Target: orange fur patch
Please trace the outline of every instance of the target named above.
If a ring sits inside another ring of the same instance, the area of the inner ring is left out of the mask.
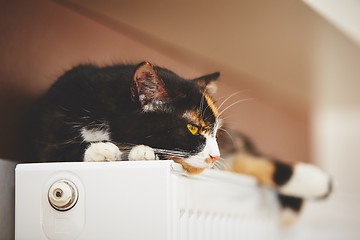
[[[275,172],[275,166],[272,162],[265,158],[257,157],[252,156],[247,154],[238,154],[232,159],[233,165],[232,163],[232,168],[229,170],[234,172],[239,173],[250,175],[255,177],[262,184],[269,186],[274,186],[273,177],[273,176]]]
[[[186,113],[182,116],[187,119],[189,123],[191,123],[201,127],[205,126],[205,125],[204,121],[200,118],[200,114],[199,111],[193,110],[194,111],[190,111],[184,112]]]
[[[204,171],[204,168],[196,168],[191,166],[184,161],[184,159],[176,157],[173,157],[172,160],[177,163],[181,164],[184,170],[189,174],[198,174]]]
[[[219,113],[217,108],[215,104],[209,95],[205,94],[204,93],[204,97],[209,107],[212,111],[216,119],[218,117]]]

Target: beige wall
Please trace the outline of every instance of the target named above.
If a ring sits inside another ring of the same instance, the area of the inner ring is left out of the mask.
[[[175,54],[180,50],[163,45],[165,48],[153,47],[154,41],[149,41],[149,45],[138,33],[134,35],[131,29],[102,22],[98,19],[84,16],[85,12],[78,12],[54,2],[41,0],[32,1],[9,1],[1,5],[0,40],[1,57],[0,72],[0,111],[2,115],[0,119],[0,130],[2,134],[0,145],[0,158],[18,158],[21,154],[21,146],[19,146],[20,127],[24,114],[32,100],[42,92],[65,70],[76,64],[89,61],[104,64],[115,62],[136,62],[147,60],[159,65],[165,66],[185,76],[190,77],[218,70],[223,71],[220,90],[216,98],[228,95],[239,90],[248,90],[247,94],[241,94],[235,97],[232,101],[250,97],[256,99],[249,101],[245,101],[228,111],[230,125],[234,128],[242,131],[251,136],[265,152],[288,161],[309,161],[308,126],[307,112],[293,111],[291,105],[271,101],[271,97],[258,93],[257,89],[241,83],[242,77],[222,67],[210,63],[205,59],[190,53]],[[237,84],[232,86],[231,79],[238,79]]]

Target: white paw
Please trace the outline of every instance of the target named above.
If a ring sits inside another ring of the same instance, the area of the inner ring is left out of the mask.
[[[332,181],[331,177],[326,173],[314,165],[302,163],[299,163],[295,165],[293,174],[288,182],[284,185],[279,188],[279,192],[285,195],[300,197],[305,198],[321,198],[326,196],[330,194]]]
[[[96,143],[91,143],[89,147],[86,150],[84,154],[84,161],[87,162],[110,161],[114,161],[121,160],[121,154],[122,154],[118,147],[114,144],[110,142],[98,142]]]
[[[291,209],[287,208],[283,209],[282,209],[280,213],[280,223],[282,227],[290,227],[294,225],[294,224],[298,219],[299,213],[298,213]]]
[[[132,161],[143,160],[156,160],[158,159],[154,151],[151,147],[143,145],[138,145],[134,147],[133,147],[129,153],[128,158],[128,160]]]

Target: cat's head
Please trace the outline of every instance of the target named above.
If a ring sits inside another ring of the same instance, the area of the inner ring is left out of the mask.
[[[188,172],[193,173],[199,172],[206,168],[212,167],[215,161],[220,157],[220,153],[216,138],[217,131],[220,126],[219,112],[210,96],[214,89],[214,81],[219,77],[219,73],[215,73],[191,80],[185,80],[174,73],[166,69],[154,66],[147,62],[143,62],[137,67],[133,75],[131,90],[132,101],[136,104],[140,110],[137,114],[137,117],[143,126],[138,126],[139,130],[136,133],[138,142],[152,147],[160,157],[173,160],[181,164]]]

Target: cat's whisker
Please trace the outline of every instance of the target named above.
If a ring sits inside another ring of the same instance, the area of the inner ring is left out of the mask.
[[[88,113],[91,113],[90,110],[88,110],[83,107],[82,106],[82,110],[83,110]]]
[[[228,97],[227,95],[227,98],[223,101],[222,102],[218,107],[218,110],[221,110],[221,107],[229,100],[234,96],[238,94],[240,92],[236,92],[232,94],[231,93]]]
[[[218,164],[216,163],[215,162],[212,168],[213,169],[219,170]]]
[[[221,158],[218,160],[222,161],[225,167],[225,169],[231,169],[232,168],[230,162],[227,160],[229,159]]]
[[[236,101],[228,106],[219,113],[219,116],[223,116],[221,115],[227,110],[235,105],[240,103],[243,102],[247,101],[254,100],[254,98],[245,98],[247,99],[243,99]]]
[[[170,152],[158,152],[158,151],[155,153],[166,154],[172,157],[177,157],[184,158],[188,156],[187,154],[182,154]]]
[[[167,152],[171,153],[169,152],[174,153],[180,153],[178,152],[182,153],[182,151],[173,150],[165,149],[154,148],[154,150],[158,151],[159,152]]]
[[[202,119],[205,115],[206,110],[210,107],[208,103],[206,107],[206,108],[202,110],[201,111],[201,115],[200,115]],[[202,95],[202,100],[203,100],[205,96],[205,91]],[[202,105],[202,107],[201,110],[203,107]]]
[[[231,168],[229,162],[225,160],[227,159],[222,158],[219,158],[218,161],[215,162],[216,166],[217,164],[218,169],[223,170],[229,169]]]
[[[157,148],[153,148],[153,149],[156,154],[160,153],[161,154],[166,154],[177,157],[181,157],[183,158],[189,156],[189,153],[184,151],[176,150],[161,149]],[[138,145],[139,144],[121,143],[115,143],[121,151],[130,152],[133,148],[134,147]]]
[[[66,111],[70,112],[70,110],[60,105],[59,107],[63,110]]]
[[[226,121],[224,120],[230,119],[235,117],[239,117],[243,115],[240,114],[231,114],[233,115],[229,115],[225,117],[222,117],[221,120]]]
[[[203,110],[204,100],[205,96],[203,92],[200,103],[200,116],[202,119],[205,112],[205,110],[207,109]]]
[[[209,104],[203,111],[203,116],[205,115],[205,111],[209,108]],[[204,120],[208,120],[210,118],[208,117]],[[204,117],[202,117],[202,118],[203,118]]]
[[[226,97],[226,98],[218,107],[219,111],[223,105],[229,100],[233,97],[239,94],[245,92],[243,91],[238,91],[234,93],[229,95],[230,96],[225,96],[222,98]],[[220,97],[218,100],[221,99]]]
[[[164,154],[168,154],[172,156],[178,157],[182,157],[183,158],[189,156],[189,153],[187,152],[174,150],[160,149],[155,148],[154,151],[157,153]]]
[[[235,95],[249,92],[251,91],[248,89],[242,89],[244,90],[240,90],[233,93],[229,95],[225,95],[220,97],[216,99],[215,98],[215,102],[217,102],[225,98],[227,98],[231,95]]]
[[[230,131],[227,131],[227,130],[223,128],[220,128],[218,129],[226,133],[229,137],[232,143],[233,144],[234,144],[234,140],[233,136],[228,132]]]
[[[224,169],[225,168],[225,164],[221,161],[220,162],[220,158],[216,163],[218,167],[218,169]]]
[[[65,122],[65,124],[72,125],[78,125],[81,123],[77,122]]]
[[[218,160],[218,161],[214,163],[214,166],[217,168],[215,169],[222,170],[226,168],[226,167],[223,162],[222,162]]]

